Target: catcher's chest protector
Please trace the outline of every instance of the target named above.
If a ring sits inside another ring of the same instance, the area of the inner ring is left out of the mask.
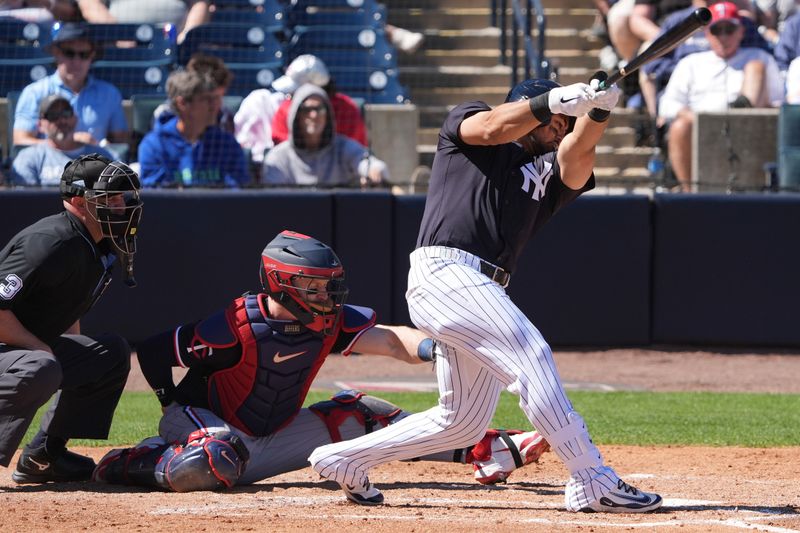
[[[296,322],[275,321],[267,318],[265,294],[247,296],[237,299],[226,311],[228,321],[241,344],[242,354],[240,361],[235,366],[213,373],[208,380],[208,396],[211,409],[229,423],[248,434],[255,436],[267,436],[290,422],[300,409],[313,379],[332,348],[336,335],[325,338],[317,337],[301,327],[297,328],[298,334],[293,333]]]

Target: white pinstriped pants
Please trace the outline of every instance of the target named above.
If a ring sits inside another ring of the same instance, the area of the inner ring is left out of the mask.
[[[502,388],[520,396],[520,406],[530,421],[545,437],[558,437],[554,450],[565,463],[577,465],[567,488],[566,502],[569,509],[579,509],[616,487],[618,478],[611,468],[602,466],[602,458],[583,429],[581,438],[562,439],[558,433],[570,424],[569,413],[574,412],[556,369],[550,348],[536,328],[510,299],[503,287],[479,272],[480,258],[458,249],[442,247],[425,247],[412,252],[407,295],[411,317],[417,327],[442,343],[445,352],[436,361],[440,397],[438,405],[369,435],[319,448],[309,458],[316,471],[332,480],[350,485],[364,484],[369,468],[391,461],[407,459],[436,451],[473,444],[481,438],[491,422]]]

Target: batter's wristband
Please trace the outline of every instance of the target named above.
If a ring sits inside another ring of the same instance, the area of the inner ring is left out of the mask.
[[[542,124],[549,124],[552,117],[552,113],[549,106],[549,91],[544,93],[533,98],[529,99],[529,104],[530,110],[534,117]]]
[[[608,120],[610,115],[610,111],[600,108],[595,107],[590,110],[588,114],[589,118],[596,122],[604,122]]]
[[[419,359],[425,362],[431,362],[435,361],[436,356],[434,351],[435,345],[433,339],[429,338],[426,338],[420,342],[417,349],[417,355]]]

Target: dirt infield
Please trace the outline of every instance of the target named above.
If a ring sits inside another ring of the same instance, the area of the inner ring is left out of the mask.
[[[662,511],[648,515],[571,514],[563,511],[563,489],[567,474],[553,454],[547,453],[539,463],[515,472],[507,485],[485,488],[472,481],[470,468],[463,465],[415,462],[385,465],[372,472],[371,480],[384,490],[387,506],[368,508],[347,504],[336,484],[321,481],[309,468],[225,493],[162,493],[130,488],[109,487],[92,483],[43,486],[16,486],[10,479],[10,470],[0,470],[0,497],[6,505],[0,531],[117,531],[121,532],[182,531],[367,531],[371,532],[430,531],[464,532],[471,531],[611,531],[628,530],[692,532],[750,530],[777,532],[800,531],[800,441],[798,447],[773,449],[603,446],[604,457],[629,481],[646,490],[657,490],[666,498]],[[556,356],[563,378],[572,387],[620,389],[799,392],[800,356],[782,353],[763,354],[691,352],[646,350],[610,350],[599,352],[558,352]],[[389,388],[412,384],[430,385],[433,378],[428,367],[397,364],[390,360],[365,357],[348,359],[335,356],[328,362],[318,382],[330,386],[368,382]],[[136,371],[129,382],[129,389],[147,388]],[[107,450],[94,448],[78,450],[98,458]]]

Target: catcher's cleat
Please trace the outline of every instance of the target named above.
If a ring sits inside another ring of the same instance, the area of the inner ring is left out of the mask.
[[[641,491],[632,486],[627,484],[620,479],[617,483],[617,489],[613,490],[578,511],[583,512],[629,513],[643,513],[653,511],[661,507],[663,501],[660,495]]]
[[[95,467],[95,463],[91,458],[76,454],[64,449],[54,457],[50,457],[45,451],[44,447],[31,449],[26,446],[19,459],[15,470],[12,474],[12,480],[19,484],[58,482],[83,481],[89,480]]]
[[[384,500],[383,494],[368,481],[363,485],[352,486],[341,483],[340,484],[347,498],[356,504],[368,506],[374,506],[383,504]]]
[[[505,482],[511,473],[516,469],[536,461],[550,448],[548,443],[538,431],[523,432],[515,430],[488,430],[485,436],[473,449],[467,459],[472,459],[475,479],[481,484],[488,485]]]

